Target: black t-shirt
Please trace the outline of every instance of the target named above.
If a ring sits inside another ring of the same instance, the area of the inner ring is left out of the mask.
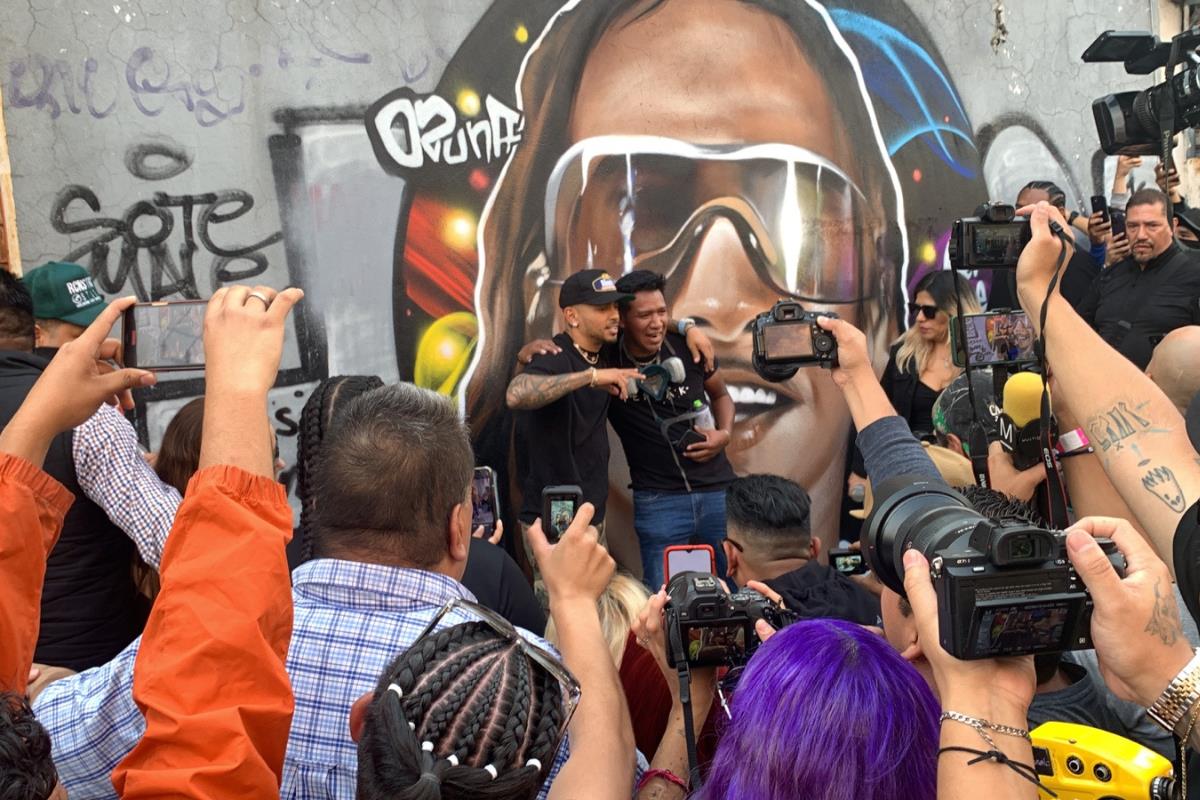
[[[471,537],[469,555],[462,582],[476,597],[480,604],[497,612],[514,625],[541,636],[545,633],[546,618],[527,580],[517,564],[503,549],[484,540]]]
[[[1173,556],[1178,588],[1193,619],[1200,625],[1200,501],[1186,511],[1177,527],[1173,542]]]
[[[594,524],[603,521],[608,490],[608,471],[609,449],[606,420],[611,395],[605,389],[585,387],[572,392],[540,409],[517,412],[516,431],[526,454],[521,521],[529,524],[541,515],[542,492],[545,487],[559,485],[578,485],[583,493],[583,500],[595,506]],[[577,350],[569,336],[564,333],[552,338],[562,351],[557,354],[536,355],[524,371],[532,375],[563,375],[611,366],[614,348],[605,348],[597,364],[590,364]]]
[[[659,354],[660,363],[677,356],[684,364],[685,383],[670,385],[666,397],[658,402],[643,393],[624,402],[614,398],[609,407],[608,416],[621,441],[630,468],[633,490],[683,494],[689,491],[714,491],[723,489],[736,477],[724,451],[703,464],[685,457],[673,447],[694,425],[694,401],[708,402],[703,383],[716,371],[706,373],[702,366],[693,362],[683,336],[668,331]],[[621,346],[617,358],[619,367],[632,368],[639,366]]]
[[[1175,243],[1141,269],[1131,258],[1115,264],[1099,276],[1077,310],[1107,343],[1143,370],[1147,367],[1158,338],[1178,328],[1200,322],[1200,258]]]

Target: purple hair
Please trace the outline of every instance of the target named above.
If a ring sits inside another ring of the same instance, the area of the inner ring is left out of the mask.
[[[804,798],[808,800],[933,800],[936,795],[939,704],[921,676],[880,637],[852,623],[830,620],[807,620],[786,627],[758,649],[741,677],[732,707],[732,718],[724,730],[706,783],[693,800],[755,800],[759,798]]]

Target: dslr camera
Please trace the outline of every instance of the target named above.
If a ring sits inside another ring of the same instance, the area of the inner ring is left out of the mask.
[[[1032,234],[1028,218],[1017,216],[1013,206],[1001,203],[988,203],[979,208],[977,216],[958,219],[954,222],[953,230],[948,246],[949,260],[955,269],[1000,269],[1015,268],[1021,252],[1031,239]]]
[[[1067,557],[1064,534],[1017,522],[991,520],[976,512],[962,496],[943,485],[903,475],[885,482],[876,489],[876,503],[863,529],[863,546],[872,570],[886,586],[903,595],[903,553],[914,547],[928,559],[938,601],[940,643],[947,653],[965,660],[1091,649],[1090,620],[1093,608],[1091,597]],[[1124,572],[1125,560],[1110,539],[1097,539],[1119,574]]]
[[[673,576],[668,587],[670,600],[664,610],[668,663],[676,669],[684,663],[693,666],[719,666],[740,667],[745,665],[760,644],[754,628],[756,621],[762,618],[778,630],[796,619],[793,615],[780,608],[760,593],[746,587],[730,595],[715,576],[709,573],[688,571]]]
[[[766,380],[779,382],[790,379],[803,366],[818,365],[830,369],[838,366],[837,343],[833,335],[816,324],[819,317],[838,317],[833,312],[809,312],[797,301],[780,300],[770,310],[757,315],[752,324],[753,344],[752,365],[758,375]]]

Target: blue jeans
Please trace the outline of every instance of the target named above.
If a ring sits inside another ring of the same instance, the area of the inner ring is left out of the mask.
[[[643,569],[643,581],[655,593],[664,582],[663,563],[665,549],[672,545],[707,544],[713,547],[716,556],[718,576],[725,577],[726,561],[722,544],[726,531],[725,490],[674,494],[648,491],[634,491],[633,496],[635,529],[639,540]]]

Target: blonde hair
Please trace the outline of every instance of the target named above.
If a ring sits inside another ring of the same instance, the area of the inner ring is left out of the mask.
[[[921,280],[912,294],[913,298],[924,291],[932,296],[939,311],[953,317],[959,313],[954,291],[956,283],[964,314],[977,314],[983,312],[979,301],[966,280],[950,271],[944,270],[930,273]],[[917,325],[912,325],[897,340],[900,344],[896,357],[897,369],[919,376],[928,368],[934,347],[921,337]],[[961,369],[956,367],[954,375],[961,374]]]
[[[651,594],[642,582],[623,572],[616,572],[604,592],[597,601],[597,605],[603,634],[608,645],[614,664],[620,666],[630,631],[634,621],[645,606]],[[552,614],[548,620],[545,632],[545,639],[558,647],[558,640],[554,620]]]

